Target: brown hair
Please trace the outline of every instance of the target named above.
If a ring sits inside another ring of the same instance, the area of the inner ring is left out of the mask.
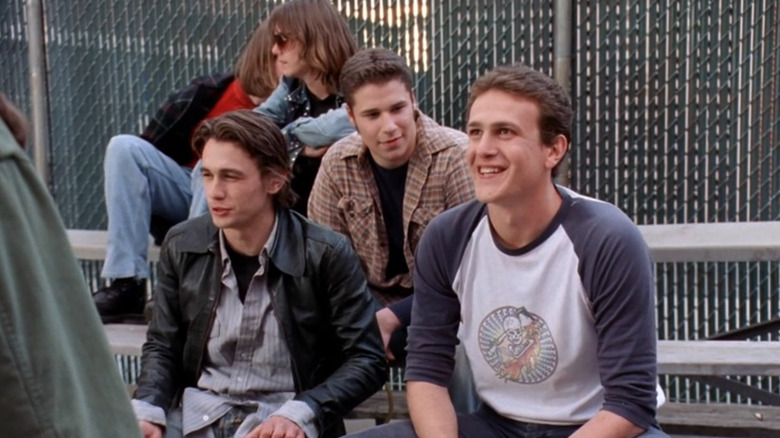
[[[413,80],[411,72],[403,58],[390,50],[383,48],[362,49],[347,60],[342,69],[339,80],[342,94],[349,105],[354,106],[354,94],[358,89],[367,84],[381,85],[393,80],[399,80],[411,95],[413,87]]]
[[[570,145],[571,139],[573,113],[572,104],[567,94],[560,85],[547,75],[523,65],[516,64],[505,66],[499,66],[477,79],[472,87],[467,108],[469,112],[475,100],[480,96],[490,90],[497,90],[530,100],[538,106],[540,115],[538,122],[542,144],[551,145],[557,135],[563,135]],[[552,171],[553,178],[557,173],[557,165]]]
[[[28,124],[25,118],[21,113],[5,96],[1,91],[0,93],[0,119],[2,119],[19,145],[24,148],[26,143],[28,128]]]
[[[255,162],[261,175],[273,173],[284,178],[285,182],[281,190],[273,196],[276,207],[289,208],[296,202],[297,196],[290,187],[290,181],[291,175],[286,141],[280,129],[266,116],[251,110],[239,110],[225,113],[219,116],[202,122],[193,135],[192,147],[201,156],[206,142],[210,139],[234,143],[247,152]]]
[[[338,80],[340,71],[345,62],[356,52],[357,46],[354,37],[350,31],[346,19],[342,16],[331,2],[327,0],[291,0],[274,8],[268,20],[270,29],[274,33],[279,33],[302,44],[301,57],[316,74],[318,79],[328,86],[334,92],[339,90]]]
[[[272,51],[273,33],[265,20],[258,24],[242,53],[235,64],[234,73],[245,93],[263,99],[267,98],[278,85],[278,78],[275,67],[275,60]]]

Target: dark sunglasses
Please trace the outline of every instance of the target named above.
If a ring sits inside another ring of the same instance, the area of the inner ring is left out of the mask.
[[[279,49],[284,49],[289,42],[290,41],[289,37],[281,33],[277,33],[273,35],[273,43],[278,46]]]

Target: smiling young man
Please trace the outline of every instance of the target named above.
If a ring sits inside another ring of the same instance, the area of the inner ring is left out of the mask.
[[[477,438],[542,437],[611,438],[666,437],[655,422],[656,342],[652,265],[644,241],[633,222],[615,206],[588,198],[553,183],[553,177],[570,144],[573,111],[568,96],[550,77],[523,66],[501,66],[477,80],[472,89],[469,107],[467,160],[478,199],[447,211],[430,224],[417,249],[414,302],[406,371],[411,420],[357,434],[362,437],[473,437]],[[459,341],[465,348],[482,405],[472,414],[456,414],[445,392],[452,375],[454,349]]]
[[[377,315],[388,358],[400,361],[405,355],[406,331],[411,315],[412,275],[414,271],[414,252],[425,228],[434,217],[443,211],[473,198],[473,189],[464,157],[467,138],[463,133],[437,124],[417,109],[413,89],[412,75],[403,58],[387,49],[376,48],[363,50],[354,55],[345,63],[340,76],[341,90],[347,104],[347,113],[357,132],[334,144],[324,158],[309,201],[310,218],[348,237],[360,257],[372,292],[384,307]]]
[[[377,390],[385,379],[386,366],[370,295],[357,257],[344,237],[311,222],[289,209],[296,198],[289,185],[290,174],[287,147],[283,134],[270,119],[250,110],[231,112],[203,123],[194,134],[194,147],[202,157],[203,182],[210,213],[172,227],[162,247],[153,316],[141,359],[142,368],[133,404],[145,438],[173,437],[265,437],[296,438],[333,437],[343,435],[342,416]]]

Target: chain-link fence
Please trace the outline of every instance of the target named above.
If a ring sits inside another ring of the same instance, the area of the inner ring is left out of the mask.
[[[780,20],[777,1],[671,1],[667,2],[632,2],[623,7],[604,6],[613,2],[578,3],[575,47],[581,52],[575,58],[573,90],[577,106],[576,140],[573,150],[572,185],[585,192],[619,205],[640,223],[712,222],[778,219],[780,208],[780,119]]]
[[[639,223],[672,223],[777,220],[780,201],[780,70],[780,7],[776,1],[662,1],[642,2],[577,2],[572,89],[577,113],[571,167],[571,184],[583,193],[617,204]],[[699,339],[776,318],[780,315],[778,263],[699,263],[695,264],[665,264],[658,267],[659,336],[663,339]],[[679,399],[694,395],[708,399],[729,399],[716,391],[689,391],[688,381],[668,380],[672,398]],[[765,379],[759,379],[765,389],[774,386]]]
[[[638,223],[663,223],[780,220],[780,2],[771,0],[647,1],[576,1],[570,24],[573,49],[571,85],[576,115],[570,174],[573,189],[616,204]],[[154,0],[49,0],[45,3],[52,181],[55,198],[68,228],[105,228],[101,164],[105,147],[112,134],[140,132],[147,120],[168,93],[199,75],[229,70],[253,28],[279,1],[219,0],[188,0],[174,3]],[[522,62],[549,74],[553,74],[553,1],[426,0],[334,0],[335,5],[346,15],[361,47],[386,46],[405,55],[416,76],[416,90],[421,109],[443,124],[462,129],[469,85],[480,74],[500,63]],[[696,339],[780,316],[780,269],[777,263],[699,263],[658,265],[659,336],[663,339]],[[25,1],[11,0],[0,6],[0,87],[29,114]],[[684,387],[669,381],[679,399],[685,397]],[[777,390],[777,381],[761,384]]]
[[[28,60],[28,49],[26,33],[27,21],[23,1],[11,0],[13,1],[0,3],[0,89],[24,114],[30,114],[30,107],[29,98],[30,94]]]

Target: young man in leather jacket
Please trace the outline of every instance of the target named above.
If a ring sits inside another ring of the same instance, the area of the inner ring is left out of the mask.
[[[359,261],[346,238],[313,223],[290,209],[296,197],[289,187],[290,173],[286,142],[280,130],[265,116],[249,111],[235,111],[204,122],[194,135],[193,146],[202,156],[203,181],[210,213],[174,226],[162,246],[152,319],[142,357],[142,369],[133,403],[144,437],[176,436],[197,437],[331,437],[343,434],[342,416],[379,389],[385,379],[386,365],[372,302]]]

